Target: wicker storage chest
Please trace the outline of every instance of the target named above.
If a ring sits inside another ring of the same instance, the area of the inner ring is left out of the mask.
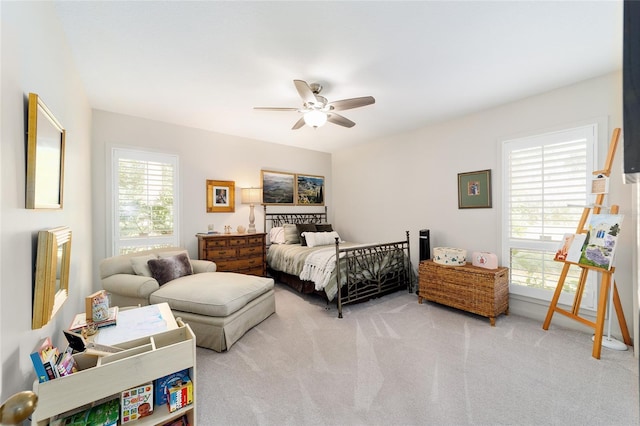
[[[419,270],[419,304],[424,300],[438,303],[483,316],[488,317],[492,326],[495,326],[495,318],[502,313],[508,314],[509,291],[508,286],[508,268],[502,267],[495,269],[488,269],[472,266],[469,262],[464,266],[447,266],[435,263],[431,260],[420,261]]]

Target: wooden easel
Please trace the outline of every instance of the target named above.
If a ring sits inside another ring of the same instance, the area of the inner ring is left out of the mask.
[[[548,330],[553,314],[557,312],[588,326],[594,328],[595,334],[592,355],[595,359],[600,359],[605,317],[609,290],[613,291],[613,301],[624,343],[631,346],[631,340],[624,316],[615,281],[611,279],[615,268],[608,270],[591,266],[565,261],[551,302],[542,329]],[[600,294],[595,322],[591,321],[579,316],[580,305],[589,270],[601,273]],[[571,265],[575,265],[581,268],[578,284],[571,311],[560,308],[557,305],[565,280]],[[609,177],[620,133],[620,127],[613,130],[604,170],[594,171],[593,174]],[[605,193],[598,193],[593,207],[584,208],[576,233],[587,233],[585,226],[591,212],[598,215],[602,209]],[[616,214],[619,206],[613,205],[610,209],[611,214]]]

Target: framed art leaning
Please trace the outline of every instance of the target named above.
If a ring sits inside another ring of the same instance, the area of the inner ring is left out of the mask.
[[[458,209],[475,208],[492,208],[491,185],[491,169],[478,171],[462,173],[458,173]]]

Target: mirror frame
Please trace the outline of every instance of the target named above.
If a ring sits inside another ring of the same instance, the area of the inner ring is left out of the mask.
[[[63,193],[65,146],[66,131],[54,116],[37,94],[29,93],[28,104],[27,159],[26,188],[26,199],[25,203],[27,209],[62,209],[63,203]]]
[[[50,321],[68,298],[69,279],[71,248],[71,230],[66,226],[62,226],[38,232],[38,238],[34,284],[32,329],[37,329],[42,327]]]

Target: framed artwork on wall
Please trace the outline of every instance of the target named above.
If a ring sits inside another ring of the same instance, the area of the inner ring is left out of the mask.
[[[492,208],[491,185],[491,169],[478,171],[462,173],[458,173],[458,209],[475,208]]]
[[[263,194],[262,200],[264,204],[294,205],[296,198],[296,190],[295,179],[296,175],[292,173],[281,172],[262,170],[261,175]]]
[[[28,100],[27,160],[26,191],[26,200],[25,204],[27,209],[62,209],[63,199],[63,186],[65,147],[65,130],[37,94],[29,93]]]
[[[324,205],[324,194],[325,190],[324,185],[324,176],[320,176],[297,174],[296,177],[297,193],[296,204],[301,205]]]
[[[206,194],[207,212],[235,212],[235,182],[233,181],[206,180]]]

